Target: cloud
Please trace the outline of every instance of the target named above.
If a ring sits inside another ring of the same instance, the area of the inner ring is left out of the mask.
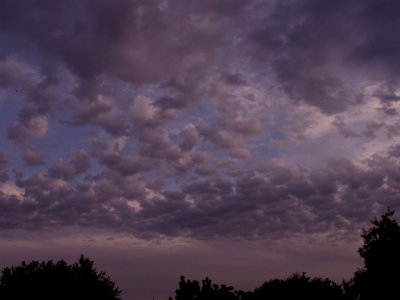
[[[230,134],[226,131],[219,131],[209,126],[205,121],[200,119],[196,124],[196,128],[199,133],[205,140],[210,141],[212,145],[218,149],[226,149],[233,148],[242,144],[243,139],[241,137],[237,137]]]
[[[249,150],[245,149],[241,148],[243,149],[236,149],[229,154],[232,156],[232,157],[246,160],[251,158],[251,152]]]
[[[149,98],[142,96],[137,96],[134,102],[130,108],[130,115],[132,116],[134,124],[138,131],[144,130],[147,128],[152,128],[160,126],[162,121],[160,118],[160,112],[159,108],[153,105],[153,101]]]
[[[88,152],[82,150],[71,153],[71,159],[66,163],[61,159],[54,161],[49,170],[49,175],[53,178],[59,178],[68,181],[75,178],[81,174],[85,173],[91,166],[92,163],[92,159]]]
[[[396,145],[395,145],[390,148],[388,154],[389,152],[389,155],[396,157],[400,157],[400,145],[398,144]]]
[[[389,116],[393,116],[397,115],[397,110],[393,106],[394,103],[399,102],[400,98],[397,94],[397,90],[394,86],[386,84],[377,89],[375,92],[374,96],[378,98],[380,100],[381,104],[380,110],[384,112],[385,114]]]
[[[376,131],[377,131],[383,127],[384,125],[383,123],[379,123],[372,121],[365,125],[365,128],[363,132],[364,135],[369,138],[375,138],[376,136]]]
[[[199,138],[199,134],[195,126],[191,123],[187,124],[186,124],[179,134],[180,142],[179,147],[180,147],[182,151],[190,151],[195,147],[197,143]]]
[[[287,1],[279,2],[267,15],[261,24],[256,24],[253,30],[249,31],[249,40],[256,45],[255,53],[259,60],[270,63],[277,82],[285,93],[294,101],[299,101],[316,107],[326,114],[332,114],[344,112],[349,107],[360,104],[365,101],[359,91],[348,83],[351,79],[346,82],[347,76],[355,76],[360,80],[372,80],[389,84],[398,80],[398,71],[392,62],[397,60],[399,40],[396,36],[389,33],[391,28],[398,27],[398,18],[395,12],[399,5],[394,1],[388,1],[383,4],[373,0],[363,2],[361,6],[358,1],[334,2],[328,4],[313,0],[306,0],[297,2]]]
[[[123,172],[122,164],[113,163],[109,167],[111,174],[103,173],[102,179],[96,182],[72,181],[70,180],[87,169],[87,153],[80,151],[73,154],[69,162],[56,161],[47,173],[39,173],[26,179],[17,181],[18,189],[25,191],[19,194],[24,200],[16,202],[11,194],[3,192],[1,205],[7,213],[6,220],[15,220],[7,224],[7,228],[22,228],[28,230],[57,226],[69,226],[78,224],[85,227],[95,227],[100,226],[114,230],[123,231],[144,238],[151,238],[157,235],[176,236],[183,235],[199,239],[206,239],[220,237],[232,237],[248,239],[271,238],[301,234],[313,234],[337,230],[351,235],[358,230],[360,225],[375,213],[377,206],[395,205],[400,179],[397,161],[390,157],[372,157],[362,166],[358,166],[346,159],[338,158],[329,162],[326,166],[311,170],[277,161],[271,163],[263,174],[250,174],[240,170],[230,178],[211,173],[202,173],[203,177],[181,182],[179,190],[170,190],[165,187],[156,191],[145,185],[146,179],[137,173]],[[31,223],[25,223],[20,216],[31,216]],[[122,156],[119,160],[128,163]]]
[[[358,135],[358,134],[354,132],[346,126],[345,122],[344,121],[344,117],[339,115],[337,115],[333,123],[334,127],[336,128],[339,133],[345,137],[357,137]],[[369,131],[365,132],[368,134],[371,132]],[[370,126],[369,129],[372,129]],[[370,135],[371,137],[371,134]]]
[[[14,140],[18,144],[23,144],[30,140],[37,139],[45,136],[48,130],[48,119],[46,115],[40,115],[34,108],[29,107],[22,109],[19,113],[19,121],[12,122],[7,128],[7,135],[10,140]]]
[[[242,85],[246,85],[246,81],[240,74],[236,73],[234,74],[229,74],[224,77],[226,78],[224,78],[227,83],[233,85],[238,85],[238,86]]]
[[[0,150],[0,169],[4,168],[12,162],[12,156],[8,152]]]
[[[120,136],[126,134],[128,129],[128,125],[124,115],[120,113],[118,108],[113,102],[108,99],[106,99],[101,95],[96,95],[96,99],[85,100],[76,102],[74,106],[74,115],[70,124],[74,126],[81,126],[85,124],[95,124],[101,126],[105,131],[114,136]]]
[[[13,184],[9,183],[4,183],[0,186],[0,190],[2,194],[15,198],[21,201],[23,200],[23,197],[24,193],[23,189],[19,188]]]
[[[100,164],[104,166],[108,169],[112,171],[112,174],[117,175],[113,172],[117,172],[120,175],[117,177],[123,176],[127,176],[138,173],[141,171],[146,171],[152,169],[152,162],[143,159],[135,153],[129,153],[125,155],[121,153],[126,143],[126,139],[122,138],[118,138],[107,142],[99,139],[91,139],[90,144],[93,149],[93,155],[99,160]]]
[[[33,150],[34,149],[27,148],[25,149],[24,150],[24,154],[23,158],[25,162],[28,166],[37,166],[45,164],[44,157],[44,155]]]
[[[126,233],[141,238],[185,236],[196,239],[228,238],[249,239],[279,239],[290,236],[331,235],[339,239],[352,236],[364,222],[388,205],[396,209],[400,184],[397,137],[400,129],[396,116],[398,108],[398,35],[391,33],[398,24],[397,1],[361,1],[324,2],[313,0],[264,2],[260,1],[161,1],[123,0],[118,2],[69,0],[60,4],[45,0],[26,5],[24,1],[4,1],[0,16],[0,39],[5,46],[0,51],[0,85],[3,89],[2,116],[5,137],[22,149],[10,155],[13,145],[7,145],[0,153],[0,181],[11,185],[0,193],[1,230],[20,229],[31,231],[65,227],[98,228]],[[17,198],[10,187],[14,183],[20,192]]]
[[[166,75],[177,70],[180,58],[187,58],[197,51],[201,53],[206,52],[206,48],[212,50],[214,42],[218,37],[217,31],[207,26],[198,26],[188,17],[197,11],[200,7],[181,4],[174,7],[172,3],[166,6],[159,6],[157,1],[139,1],[123,0],[117,5],[111,4],[107,1],[99,1],[95,5],[90,1],[76,1],[72,0],[64,3],[63,10],[47,1],[43,1],[31,6],[26,6],[20,1],[8,1],[3,5],[8,14],[1,14],[3,31],[23,40],[32,42],[51,58],[62,61],[81,78],[91,79],[100,74],[106,73],[123,80],[140,83],[158,79],[160,75]],[[170,39],[169,32],[178,32],[182,25],[187,27],[188,31],[184,31],[174,40]],[[211,12],[218,11],[218,6],[212,1],[202,8]],[[244,3],[234,5],[230,3],[231,12],[239,12]],[[29,27],[20,26],[23,19]],[[202,42],[193,47],[194,40]],[[75,15],[76,10],[81,13]],[[39,13],[41,18],[35,17]]]
[[[13,160],[12,156],[8,152],[0,150],[0,182],[7,182],[10,178],[7,171],[2,169],[6,168]]]

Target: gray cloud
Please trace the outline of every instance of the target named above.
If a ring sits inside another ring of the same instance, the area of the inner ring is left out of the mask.
[[[342,79],[342,74],[350,74],[368,80],[383,81],[389,83],[398,81],[398,70],[396,65],[398,53],[397,49],[400,44],[397,36],[391,33],[393,28],[398,28],[399,24],[397,15],[398,3],[394,1],[379,2],[374,0],[366,1],[361,4],[357,1],[333,2],[323,2],[312,0],[305,1],[283,1],[275,5],[275,9],[266,16],[262,25],[257,25],[249,34],[249,38],[257,47],[257,58],[272,63],[272,70],[282,88],[292,100],[306,103],[319,108],[323,112],[327,114],[333,114],[345,111],[350,106],[362,103],[363,97]]]
[[[346,126],[343,116],[337,115],[336,117],[335,115],[335,119],[333,122],[334,127],[335,127],[339,134],[340,134],[345,137],[351,138],[352,137],[358,137],[359,135]],[[370,125],[367,129],[366,127],[365,135],[370,137],[374,136],[373,135],[372,127]]]
[[[15,100],[18,119],[7,118],[5,124],[7,138],[23,148],[23,159],[27,166],[44,166],[34,175],[13,163],[8,152],[0,151],[0,182],[8,181],[10,177],[5,169],[12,165],[16,185],[22,195],[13,195],[4,184],[0,193],[0,221],[2,230],[13,229],[33,230],[73,226],[102,228],[127,233],[147,239],[162,236],[187,236],[200,239],[231,237],[243,239],[274,238],[302,234],[341,232],[351,234],[384,206],[398,208],[397,197],[400,187],[398,145],[392,145],[380,154],[374,153],[362,162],[337,157],[316,168],[293,164],[286,148],[292,141],[291,136],[305,138],[307,130],[316,126],[313,110],[301,111],[297,106],[309,105],[334,118],[333,127],[344,137],[359,137],[347,122],[346,110],[371,100],[357,88],[367,82],[377,90],[368,92],[392,122],[371,120],[363,127],[364,137],[373,138],[381,131],[392,139],[400,134],[396,116],[398,72],[398,35],[392,34],[398,26],[398,4],[394,1],[319,1],[277,1],[271,4],[255,1],[157,1],[127,0],[117,1],[65,1],[60,4],[47,0],[31,2],[5,0],[0,13],[0,37],[5,47],[0,50],[0,86],[4,91],[4,98]],[[72,151],[68,158],[44,161],[48,149],[38,154],[37,138],[53,140],[54,136],[66,143],[58,157],[72,148],[85,150]],[[83,128],[79,142],[88,137],[87,145],[76,144],[73,134]],[[312,142],[318,153],[321,138]],[[308,141],[301,139],[293,153]],[[267,148],[267,140],[276,145],[276,149]],[[292,110],[282,112],[281,107]]]
[[[376,205],[383,208],[388,205],[397,209],[396,199],[400,186],[400,175],[397,161],[389,157],[373,157],[366,161],[368,168],[356,166],[348,160],[339,158],[331,161],[324,167],[318,169],[310,170],[293,165],[270,164],[264,174],[250,174],[239,171],[234,177],[227,178],[211,173],[203,173],[204,177],[182,182],[179,190],[171,190],[158,186],[158,192],[151,190],[149,185],[145,185],[145,178],[131,173],[124,173],[111,168],[112,174],[104,173],[103,179],[95,184],[83,181],[79,182],[69,180],[88,167],[75,170],[86,162],[87,153],[81,151],[74,154],[68,163],[56,162],[47,173],[40,173],[23,180],[17,181],[18,186],[24,189],[25,193],[22,200],[3,194],[1,199],[3,221],[8,222],[6,228],[21,228],[30,230],[52,226],[80,225],[86,227],[103,227],[125,231],[144,238],[150,238],[160,234],[169,236],[184,235],[197,238],[233,237],[244,238],[271,238],[300,233],[307,234],[330,231],[335,229],[352,234],[375,213]],[[27,223],[25,216],[31,216]]]
[[[126,120],[126,116],[119,112],[117,107],[110,101],[104,100],[101,95],[97,95],[97,97],[94,101],[93,99],[89,100],[79,101],[74,108],[75,114],[72,119],[69,123],[74,126],[80,126],[86,124],[95,124],[101,126],[105,131],[114,136],[118,136],[125,135],[127,132],[129,127]]]
[[[375,92],[374,96],[378,98],[379,99],[381,103],[381,107],[379,109],[389,116],[393,116],[397,115],[397,111],[396,109],[392,107],[392,105],[400,100],[400,97],[396,95],[397,89],[392,85],[385,84],[379,88]]]
[[[195,53],[206,53],[214,48],[218,38],[218,28],[193,26],[190,16],[198,12],[199,8],[211,13],[217,11],[220,6],[211,1],[202,8],[197,5],[186,5],[173,7],[173,2],[162,5],[155,1],[138,1],[124,0],[115,5],[105,1],[99,1],[95,4],[90,1],[77,1],[71,0],[64,3],[62,9],[48,1],[39,1],[31,6],[24,5],[24,1],[8,1],[4,2],[1,27],[9,34],[31,42],[55,59],[62,61],[81,78],[91,79],[100,74],[106,73],[124,80],[134,82],[147,82],[159,79],[159,75],[166,75],[170,73],[176,73],[177,68],[186,68],[178,63],[181,58],[188,59]],[[233,12],[238,12],[246,4],[241,1],[240,5],[229,4]],[[171,32],[182,32],[175,38],[171,38]],[[178,31],[182,26],[186,26],[187,31]],[[27,26],[21,26],[23,20]],[[188,67],[194,67],[189,63]],[[40,18],[36,17],[39,12]],[[74,13],[79,10],[79,14]]]
[[[180,139],[180,143],[179,145],[182,151],[189,151],[193,149],[196,145],[198,141],[199,137],[199,134],[196,128],[193,124],[190,123],[186,125],[185,126],[179,134]]]
[[[79,175],[84,173],[90,168],[92,163],[92,159],[90,154],[83,150],[71,153],[71,159],[66,163],[61,159],[54,161],[49,170],[49,175],[53,178],[60,178],[67,181],[73,179]]]
[[[372,121],[368,123],[365,126],[363,133],[366,137],[371,138],[375,138],[376,134],[376,132],[384,126],[384,124],[379,122],[379,123]]]
[[[46,115],[42,115],[35,109],[31,107],[27,107],[20,110],[19,115],[19,120],[11,123],[7,128],[7,134],[9,139],[14,141],[18,144],[23,144],[30,140],[35,139],[42,137],[47,134],[48,126],[48,119]]]
[[[126,155],[122,154],[121,152],[124,146],[124,141],[122,140],[109,143],[99,139],[91,139],[90,144],[93,149],[93,155],[99,160],[100,164],[106,167],[115,175],[114,172],[118,173],[120,175],[118,177],[131,175],[136,174],[142,171],[150,170],[153,166],[153,162],[149,160],[145,160],[135,153],[130,153]]]
[[[37,166],[45,164],[44,157],[43,153],[39,153],[30,148],[26,148],[25,150],[24,148],[24,154],[23,158],[25,162],[28,166]]]
[[[226,149],[233,148],[242,144],[243,139],[239,135],[239,137],[232,135],[226,131],[219,131],[211,127],[203,120],[198,120],[197,125],[196,123],[196,128],[199,133],[205,140],[210,141],[212,145],[218,149]]]
[[[12,157],[9,152],[0,150],[0,169],[4,168],[5,167],[13,161]]]
[[[240,74],[236,73],[234,74],[227,74],[224,79],[229,84],[234,85],[238,85],[238,86],[242,85],[246,85],[246,81]]]
[[[398,144],[393,146],[389,149],[388,154],[395,157],[400,157],[400,145]]]

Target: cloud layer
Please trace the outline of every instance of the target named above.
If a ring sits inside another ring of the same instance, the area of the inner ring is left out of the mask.
[[[400,39],[395,33],[399,25],[398,1],[328,1],[312,0],[290,1],[213,1],[124,0],[118,1],[65,1],[61,4],[46,0],[26,1],[4,1],[0,16],[0,41],[6,46],[0,50],[0,111],[1,115],[0,188],[0,225],[2,231],[22,230],[35,231],[66,227],[99,228],[127,233],[145,239],[164,237],[267,239],[304,235],[343,239],[353,237],[364,223],[387,207],[398,208],[400,191],[398,94]]]

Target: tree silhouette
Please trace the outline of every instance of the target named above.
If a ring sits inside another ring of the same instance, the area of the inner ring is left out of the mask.
[[[212,300],[216,299],[227,300],[288,300],[296,299],[319,300],[375,300],[382,299],[389,300],[400,299],[400,223],[393,218],[394,211],[389,209],[378,221],[375,217],[371,222],[372,226],[362,231],[363,246],[358,249],[360,255],[364,260],[364,267],[358,270],[352,279],[339,285],[329,279],[313,278],[296,273],[285,279],[274,279],[266,282],[252,292],[235,291],[232,287],[214,285],[207,277],[201,284],[197,281],[186,280],[182,275],[174,300]]]
[[[238,292],[234,291],[233,287],[230,286],[213,284],[209,278],[205,278],[202,282],[201,287],[199,282],[195,280],[191,281],[189,280],[185,280],[185,276],[181,276],[179,284],[179,289],[176,290],[175,300],[234,300],[238,299]],[[173,300],[170,296],[168,300]]]
[[[386,213],[382,215],[380,220],[374,219],[371,221],[372,227],[363,230],[362,236],[364,244],[358,251],[361,257],[364,258],[364,268],[358,270],[351,282],[344,287],[350,295],[355,299],[365,300],[374,299],[398,299],[400,295],[398,288],[400,281],[400,225],[393,217],[394,211],[389,209]]]
[[[316,278],[311,279],[303,273],[302,275],[295,273],[288,278],[283,280],[277,279],[271,280],[265,283],[254,291],[254,296],[248,299],[260,300],[265,299],[283,300],[290,299],[297,299],[318,300],[322,299],[327,300],[334,300],[345,299],[345,296],[341,287],[341,286],[328,279]]]
[[[65,261],[61,260],[55,263],[52,261],[43,262],[33,261],[27,264],[23,261],[20,266],[3,269],[0,281],[0,299],[10,300],[13,299],[39,299],[43,300],[52,299],[58,299],[62,300],[71,299],[81,300],[85,299],[108,300],[118,300],[121,292],[103,271],[99,272],[94,268],[93,263],[90,259],[81,256],[78,263],[69,266]]]
[[[316,278],[312,279],[304,274],[301,275],[296,273],[286,279],[282,280],[276,279],[266,282],[260,287],[251,292],[236,291],[230,286],[213,284],[211,280],[207,278],[203,280],[201,286],[198,281],[194,280],[193,281],[187,280],[182,276],[179,285],[179,289],[176,290],[175,300],[270,300],[302,299],[313,300],[342,300],[347,299],[344,294],[343,290],[341,286],[328,279]],[[169,300],[173,300],[170,296]]]

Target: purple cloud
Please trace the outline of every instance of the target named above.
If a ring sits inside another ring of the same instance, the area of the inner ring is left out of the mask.
[[[262,2],[258,1],[158,1],[124,0],[117,3],[106,1],[65,1],[61,5],[43,0],[27,4],[23,1],[5,1],[0,16],[0,39],[6,47],[0,51],[0,78],[3,133],[0,137],[5,150],[0,153],[0,182],[14,184],[20,191],[18,197],[1,187],[2,223],[5,229],[42,230],[55,227],[103,228],[147,239],[162,237],[273,239],[285,236],[339,233],[354,237],[355,230],[373,214],[388,205],[397,208],[396,197],[399,187],[397,136],[400,128],[396,117],[399,104],[398,81],[398,37],[391,33],[399,26],[396,1],[354,1],[321,3],[315,0]]]

